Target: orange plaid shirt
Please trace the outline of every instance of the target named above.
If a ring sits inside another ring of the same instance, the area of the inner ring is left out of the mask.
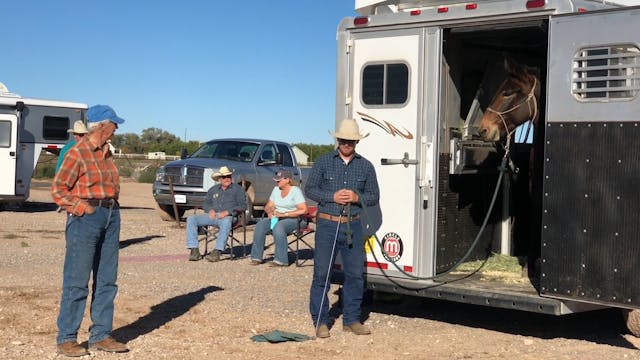
[[[86,135],[77,144],[67,151],[62,164],[53,181],[51,189],[52,197],[55,203],[63,208],[68,212],[78,216],[83,215],[88,205],[84,199],[118,199],[120,190],[118,170],[113,159],[113,155],[109,150],[108,143],[103,147],[94,145]]]

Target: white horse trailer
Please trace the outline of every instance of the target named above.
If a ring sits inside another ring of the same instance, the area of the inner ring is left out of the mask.
[[[22,202],[28,198],[32,176],[40,155],[45,150],[58,155],[60,150],[70,139],[71,135],[67,131],[75,120],[84,120],[84,113],[87,108],[86,104],[61,101],[27,98],[8,92],[5,86],[0,86],[0,93],[0,166],[4,174],[0,180],[0,204],[5,203]]]
[[[356,118],[362,132],[372,134],[358,144],[358,151],[375,164],[381,193],[380,209],[367,209],[377,237],[367,242],[366,284],[369,289],[558,315],[606,307],[627,308],[629,330],[639,335],[640,282],[635,274],[640,265],[640,188],[637,184],[640,172],[640,9],[598,1],[564,0],[530,0],[444,1],[356,0],[359,16],[342,19],[338,31],[336,122],[344,118]],[[537,149],[531,180],[527,179],[529,144],[515,144],[526,151],[511,151],[521,176],[502,183],[497,201],[491,204],[499,173],[501,145],[484,142],[476,136],[477,125],[490,100],[504,55],[539,70],[542,93],[538,103],[540,114],[532,145]],[[529,271],[529,280],[519,286],[479,280],[474,276],[459,278],[447,272],[466,254],[468,260],[482,260],[492,252],[539,260],[539,269]],[[340,259],[335,260],[332,282],[341,283]],[[529,196],[529,181],[535,191]]]

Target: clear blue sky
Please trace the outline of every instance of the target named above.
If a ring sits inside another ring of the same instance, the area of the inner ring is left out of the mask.
[[[163,0],[21,0],[2,2],[2,34],[4,46],[0,79],[11,91],[21,96],[111,105],[126,122],[117,133],[139,133],[149,127],[160,128],[184,139],[202,141],[222,137],[256,137],[327,145],[333,141],[327,131],[334,129],[335,103],[336,30],[341,18],[355,15],[353,0],[308,0],[294,1],[240,0],[234,1],[200,0],[167,1]]]

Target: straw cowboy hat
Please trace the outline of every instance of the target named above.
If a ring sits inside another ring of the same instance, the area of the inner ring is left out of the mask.
[[[223,166],[221,167],[220,167],[219,171],[213,174],[212,175],[213,180],[215,180],[217,181],[220,177],[225,176],[231,175],[233,174],[233,170],[230,170],[227,166]]]
[[[78,120],[74,122],[73,128],[67,130],[68,133],[81,134],[87,134],[88,132],[87,128],[84,123],[80,120]]]
[[[336,132],[333,133],[332,136],[337,139],[354,140],[359,140],[369,136],[369,133],[365,134],[360,134],[359,127],[355,119],[348,118],[341,121]]]

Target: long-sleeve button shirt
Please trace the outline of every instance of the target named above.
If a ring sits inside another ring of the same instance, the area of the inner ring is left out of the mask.
[[[315,162],[304,188],[306,196],[318,203],[318,211],[333,215],[340,215],[344,206],[335,203],[333,197],[335,192],[341,189],[349,189],[357,192],[359,196],[359,203],[351,205],[350,215],[354,216],[359,214],[363,203],[367,206],[375,206],[379,200],[379,189],[374,167],[367,159],[356,153],[346,165],[337,150],[323,156]]]
[[[79,216],[83,215],[88,204],[84,199],[118,199],[120,190],[119,179],[119,174],[108,146],[100,146],[92,143],[89,137],[85,136],[74,146],[68,150],[60,167],[53,180],[51,191],[54,202],[70,213]]]
[[[215,185],[210,188],[207,193],[203,205],[204,211],[208,213],[212,209],[217,212],[226,211],[230,214],[235,210],[244,210],[246,207],[246,193],[240,185],[233,183],[225,190],[223,190],[220,184]]]

